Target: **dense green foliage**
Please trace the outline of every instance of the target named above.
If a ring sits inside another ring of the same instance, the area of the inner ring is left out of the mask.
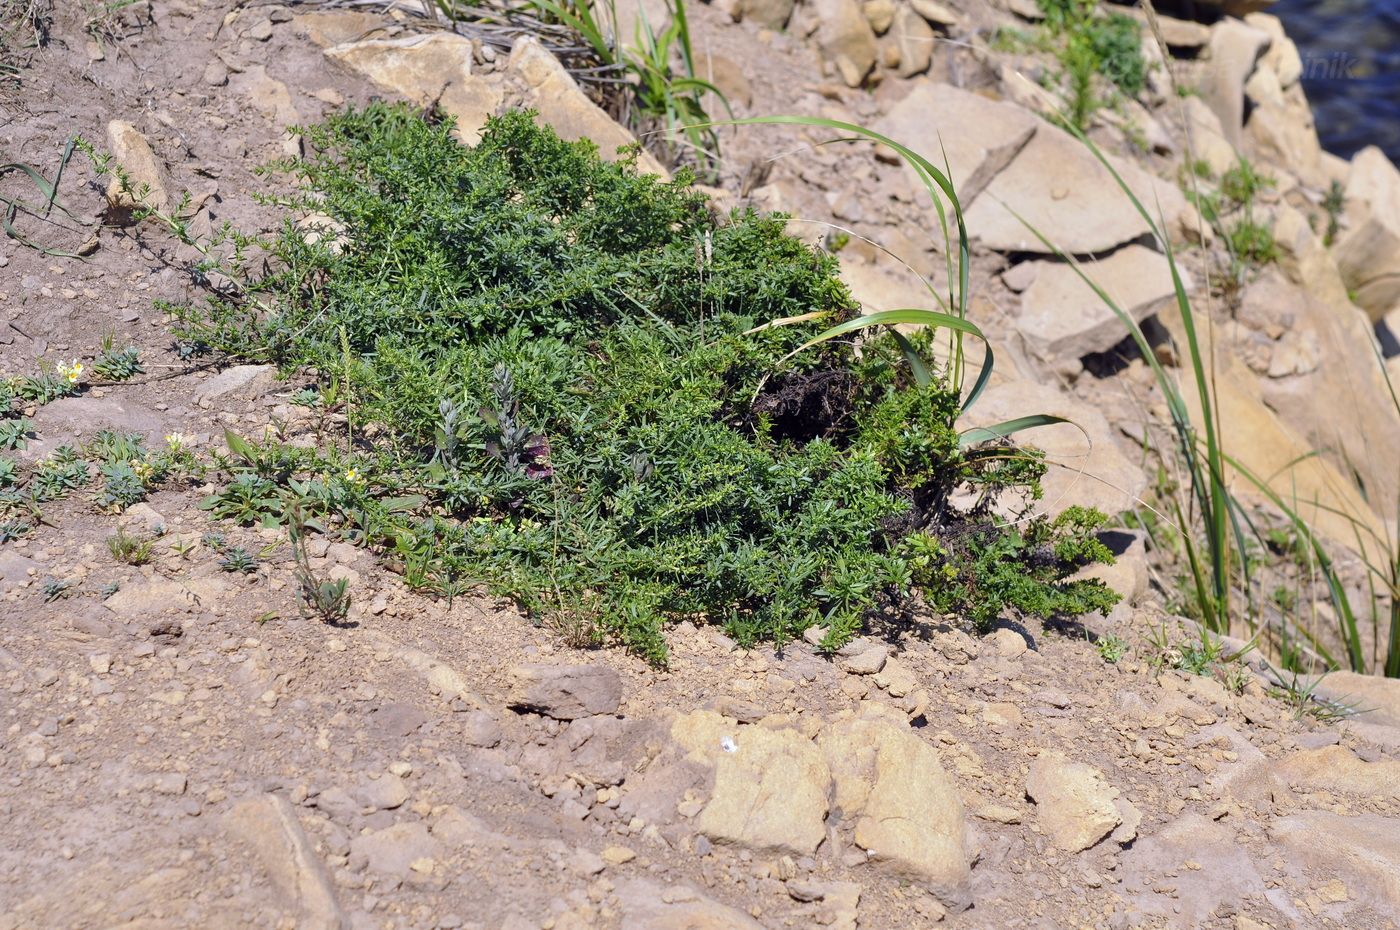
[[[918,388],[890,336],[832,342],[786,359],[820,324],[763,325],[818,310],[838,322],[856,311],[832,258],[784,234],[784,219],[746,212],[717,217],[684,176],[668,183],[601,160],[589,143],[565,143],[521,112],[493,120],[476,148],[459,147],[446,125],[402,109],[376,105],[307,131],[310,157],[284,166],[301,184],[299,207],[329,217],[325,236],[309,237],[290,220],[268,247],[270,269],[241,295],[178,309],[185,339],[249,357],[316,369],[323,406],[349,415],[350,445],[320,452],[230,437],[232,481],[206,504],[216,515],[247,523],[286,521],[288,515],[382,549],[412,583],[449,596],[478,583],[515,598],[535,616],[592,641],[615,639],[659,662],[664,660],[663,622],[681,617],[720,623],[741,642],[789,638],[818,623],[837,645],[883,609],[896,609],[921,589],[930,603],[986,626],[1007,608],[1047,615],[1110,607],[1114,596],[1099,583],[1064,581],[1079,565],[1108,556],[1089,534],[1101,517],[1080,511],[1005,527],[996,523],[994,500],[1006,488],[1038,493],[1039,457],[1007,446],[963,450],[957,436],[958,399],[940,383]],[[961,511],[949,499],[970,488],[977,503]]]
[[[1147,64],[1141,52],[1141,29],[1134,19],[1120,13],[1101,15],[1094,0],[1038,0],[1045,17],[1044,28],[1050,40],[1049,45],[1062,65],[1070,120],[1080,129],[1087,128],[1094,111],[1116,102],[1115,93],[1135,98],[1146,86]],[[1101,96],[1094,88],[1097,78],[1105,78],[1110,86],[1108,95]]]

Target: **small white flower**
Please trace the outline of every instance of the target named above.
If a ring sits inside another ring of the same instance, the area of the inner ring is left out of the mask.
[[[722,750],[729,753],[733,753],[737,751],[737,745],[735,740],[731,737],[727,735],[721,738],[720,745]]]

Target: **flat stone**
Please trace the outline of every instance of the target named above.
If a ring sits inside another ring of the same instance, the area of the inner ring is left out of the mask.
[[[1069,264],[1057,261],[1037,261],[1033,281],[1022,295],[1021,312],[1015,324],[1031,352],[1046,361],[1071,360],[1109,349],[1129,334],[1126,325]],[[1080,269],[1112,299],[1119,309],[1139,324],[1175,294],[1169,263],[1163,254],[1133,243],[1120,249],[1105,259],[1080,263]],[[1189,276],[1182,280],[1189,293],[1192,286]]]
[[[1034,227],[1063,252],[1074,255],[1100,254],[1147,234],[1150,228],[1109,171],[1081,142],[1057,127],[1042,122],[1029,141],[972,202],[970,208],[962,194],[969,234],[986,248],[1007,252],[1053,253],[1026,226]],[[1109,157],[1109,161],[1130,190],[1155,214],[1159,204],[1165,221],[1164,233],[1172,235],[1188,207],[1178,188],[1135,165]]]
[[[196,403],[202,407],[207,407],[215,400],[238,391],[267,387],[275,380],[276,367],[268,365],[237,365],[229,368],[198,384],[191,393]]]
[[[1317,681],[1307,683],[1314,688],[1313,693],[1319,697],[1351,707],[1357,712],[1356,720],[1383,726],[1400,728],[1400,680],[1345,671],[1336,671],[1323,676]]]
[[[965,209],[998,173],[1004,169],[1027,144],[1043,124],[1034,115],[1014,105],[927,79],[912,82],[912,90],[875,123],[876,130],[926,158],[949,176]],[[906,168],[907,177],[923,191],[911,168]]]
[[[1361,759],[1351,750],[1338,745],[1295,752],[1274,763],[1270,770],[1273,776],[1289,786],[1306,791],[1322,791],[1364,797],[1400,800],[1400,762],[1387,760],[1370,762]]]
[[[619,708],[623,691],[621,678],[616,671],[601,665],[557,665],[533,664],[511,668],[512,687],[509,705],[517,709],[536,712],[561,720],[572,720],[593,715],[615,713]]]
[[[1286,849],[1291,857],[1315,869],[1343,877],[1350,888],[1385,912],[1393,913],[1400,908],[1400,820],[1369,814],[1354,817],[1319,811],[1306,811],[1276,820],[1270,827],[1270,835]]]
[[[355,837],[351,842],[351,856],[363,855],[370,870],[377,873],[406,878],[416,860],[441,858],[442,845],[430,835],[426,826],[419,822],[403,822],[366,834]]]
[[[666,885],[642,879],[634,879],[617,883],[616,893],[622,910],[620,930],[763,930],[763,926],[742,912],[715,901],[688,886]]]

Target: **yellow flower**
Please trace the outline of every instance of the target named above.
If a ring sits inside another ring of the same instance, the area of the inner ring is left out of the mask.
[[[149,479],[153,472],[152,466],[147,462],[143,460],[133,460],[128,463],[132,470],[143,482]]]
[[[165,442],[172,451],[177,451],[187,446],[192,444],[192,439],[188,436],[177,432],[165,436]]]
[[[76,358],[72,363],[67,365],[60,363],[57,367],[58,374],[70,383],[77,383],[82,374],[84,367]]]
[[[358,484],[363,483],[363,478],[356,468],[350,468],[344,473],[343,477],[345,481],[351,484]]]

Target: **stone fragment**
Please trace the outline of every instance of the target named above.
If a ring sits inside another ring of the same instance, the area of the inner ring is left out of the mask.
[[[930,67],[934,46],[934,32],[925,19],[909,6],[900,6],[894,16],[890,32],[899,52],[899,63],[897,71],[900,77],[907,78],[926,72]]]
[[[841,665],[844,670],[853,674],[864,675],[872,675],[882,670],[888,658],[888,648],[883,644],[876,644],[868,647],[856,655],[842,660]]]
[[[761,726],[737,727],[713,711],[698,711],[678,718],[672,725],[671,737],[695,759],[714,768],[714,785],[711,796],[695,820],[696,829],[715,842],[742,845],[752,849],[796,855],[810,855],[824,839],[830,772],[820,750],[809,739],[793,729],[768,729]]]
[[[561,720],[572,720],[593,715],[615,713],[619,708],[623,691],[621,678],[616,671],[601,665],[561,665],[531,664],[511,669],[512,687],[509,703],[515,709],[535,712]]]
[[[944,27],[955,26],[961,22],[961,15],[951,8],[937,0],[911,0],[910,7],[930,24]]]
[[[288,802],[279,796],[267,794],[243,800],[234,806],[225,819],[226,828],[253,848],[279,895],[298,912],[297,927],[306,930],[346,930],[349,925],[339,905],[332,885]]]
[[[737,8],[743,20],[774,31],[783,29],[791,18],[796,0],[737,0]]]
[[[959,910],[971,905],[970,871],[963,804],[954,784],[944,771],[936,751],[911,730],[900,714],[880,705],[866,705],[858,717],[833,722],[817,738],[834,780],[833,806],[855,820],[854,842],[866,851],[871,861],[930,889],[948,907]]]
[[[165,213],[171,207],[164,167],[158,161],[148,141],[134,125],[122,120],[111,120],[107,126],[107,138],[110,154],[126,177],[125,181],[114,175],[108,185],[106,195],[109,206],[115,215],[124,219],[132,217],[139,204]]]
[[[1025,636],[1007,627],[999,627],[987,637],[987,641],[998,656],[1009,659],[1016,659],[1028,651],[1028,646]]]
[[[400,807],[407,801],[410,795],[407,787],[402,778],[392,774],[384,774],[377,778],[365,778],[352,793],[352,797],[363,807],[379,810],[388,810]]]
[[[1059,753],[1043,753],[1032,765],[1026,783],[1026,793],[1036,803],[1039,822],[1054,844],[1067,852],[1078,852],[1091,847],[1108,835],[1123,820],[1115,804],[1119,792],[1105,781],[1100,770],[1086,764],[1071,762]]]
[[[875,34],[856,0],[814,0],[811,13],[817,20],[816,40],[823,57],[832,64],[848,86],[859,87],[874,66],[878,53]]]

